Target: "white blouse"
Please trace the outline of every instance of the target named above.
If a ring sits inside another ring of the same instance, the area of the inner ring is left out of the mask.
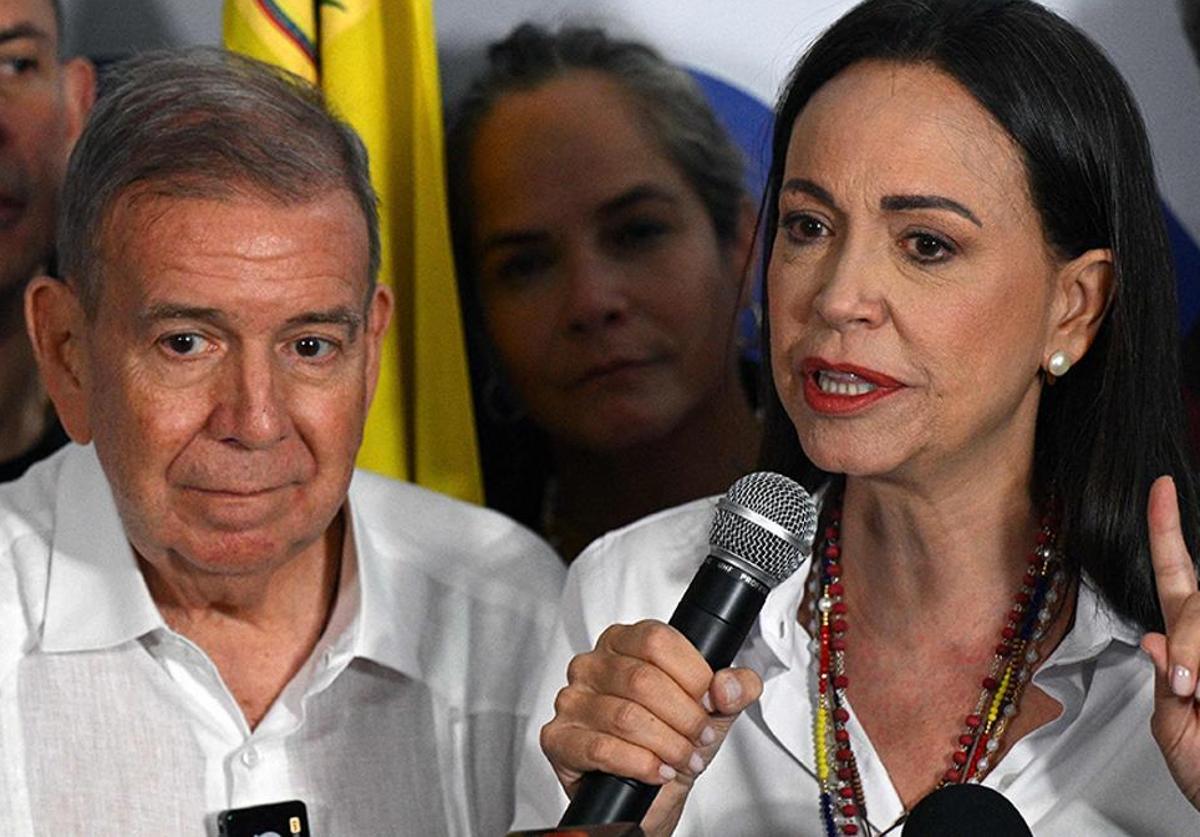
[[[1153,700],[1153,666],[1139,648],[1140,629],[1115,615],[1086,581],[1080,587],[1074,626],[1033,677],[1035,683],[1064,707],[1060,717],[1020,739],[983,780],[1012,801],[1038,837],[1093,835],[1200,835],[1200,815],[1178,790],[1148,729]],[[728,837],[744,835],[822,835],[812,738],[811,678],[814,672],[807,635],[795,618],[804,589],[807,566],[772,591],[735,664],[755,669],[764,679],[763,697],[737,720],[721,749],[692,791],[676,834],[691,837]],[[565,668],[572,655],[592,648],[599,634],[610,624],[669,617],[707,551],[706,541],[714,500],[708,498],[654,515],[597,541],[570,567],[559,616],[518,770],[516,828],[555,824],[568,801],[536,743],[539,727],[553,716],[554,694],[565,684]],[[884,832],[904,814],[902,803],[870,740],[852,715],[849,726],[872,825]]]

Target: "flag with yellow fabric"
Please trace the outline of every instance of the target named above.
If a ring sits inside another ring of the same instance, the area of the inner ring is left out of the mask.
[[[224,38],[227,48],[290,70],[321,87],[333,110],[357,130],[369,151],[372,181],[380,201],[382,264],[380,279],[396,290],[396,315],[385,341],[380,378],[359,458],[360,466],[474,502],[482,502],[482,482],[449,231],[443,173],[441,105],[431,0],[224,0]]]

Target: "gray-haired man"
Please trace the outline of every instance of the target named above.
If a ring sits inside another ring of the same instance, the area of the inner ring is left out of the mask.
[[[254,62],[210,50],[143,56],[118,71],[71,158],[60,229],[63,282],[39,278],[26,291],[26,313],[42,373],[64,425],[76,443],[0,493],[0,833],[211,834],[218,811],[299,798],[319,835],[492,834],[503,831],[511,812],[512,745],[525,721],[519,687],[536,662],[560,581],[561,565],[545,545],[504,517],[353,470],[393,297],[373,280],[379,257],[377,222],[362,147],[352,132],[327,114],[317,93]]]

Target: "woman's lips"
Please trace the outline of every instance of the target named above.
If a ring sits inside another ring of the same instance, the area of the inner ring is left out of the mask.
[[[899,392],[904,386],[900,382],[880,372],[850,364],[832,363],[816,358],[806,358],[801,365],[804,378],[804,398],[809,407],[818,413],[829,415],[847,415],[859,412],[882,399]]]
[[[584,386],[612,380],[619,380],[628,375],[639,373],[643,370],[654,365],[656,361],[652,358],[644,359],[620,359],[603,362],[587,368],[584,373],[574,380],[575,386]]]
[[[17,199],[4,194],[0,194],[0,228],[7,228],[13,226],[23,215],[25,208],[25,203]]]

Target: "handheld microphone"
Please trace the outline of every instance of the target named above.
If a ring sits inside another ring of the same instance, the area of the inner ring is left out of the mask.
[[[745,639],[770,590],[797,570],[810,556],[817,523],[815,504],[810,495],[794,481],[776,473],[760,472],[741,477],[718,503],[709,534],[710,550],[668,623],[680,631],[700,652],[714,672],[728,666]],[[658,793],[659,787],[597,771],[586,774],[559,824],[565,826],[623,822],[640,823]]]
[[[998,791],[975,783],[949,785],[934,791],[918,802],[906,819],[901,832],[902,837],[954,837],[968,832],[976,837],[1032,837],[1032,832],[1014,805]]]

